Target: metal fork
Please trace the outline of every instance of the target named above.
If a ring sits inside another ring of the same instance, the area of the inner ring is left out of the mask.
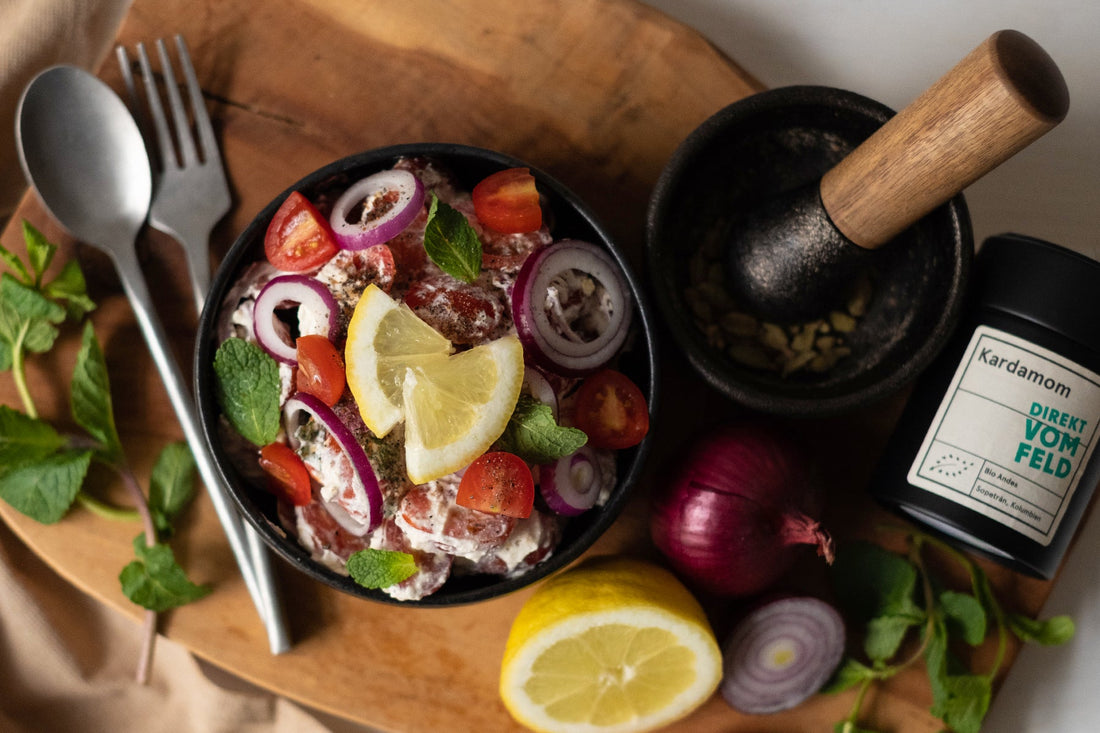
[[[116,52],[133,111],[147,108],[153,124],[153,134],[143,125],[148,147],[152,148],[150,137],[155,138],[156,177],[149,221],[153,227],[173,237],[182,245],[187,258],[196,306],[200,314],[210,285],[209,237],[214,226],[229,210],[231,201],[222,161],[202,92],[184,39],[178,34],[174,38],[181,70],[188,90],[190,114],[183,101],[164,39],[156,40],[165,93],[172,116],[172,126],[168,123],[145,44],[136,45],[146,104],[142,107],[134,80],[130,59],[124,47],[119,46]],[[284,616],[276,590],[269,554],[256,532],[230,509],[218,512],[246,583],[267,630],[271,652],[278,654],[290,647]],[[198,144],[192,135],[192,123]],[[222,487],[211,487],[212,493]]]
[[[187,256],[196,303],[201,308],[210,284],[209,236],[214,226],[230,209],[231,199],[217,142],[186,44],[179,34],[174,37],[183,76],[187,86],[191,115],[184,105],[164,40],[159,38],[156,43],[165,90],[171,112],[174,134],[166,118],[147,51],[143,43],[136,45],[146,101],[154,127],[157,159],[159,167],[149,221],[152,226],[170,235],[183,245]],[[118,53],[125,84],[136,106],[137,94],[125,48],[119,46]],[[197,140],[191,134],[192,119]]]

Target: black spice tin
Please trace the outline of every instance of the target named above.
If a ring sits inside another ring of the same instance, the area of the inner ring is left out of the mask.
[[[969,303],[953,340],[917,383],[873,479],[870,491],[880,502],[945,537],[1024,573],[1045,579],[1053,577],[1100,478],[1100,457],[1095,450],[1100,428],[1100,262],[1046,241],[1007,233],[986,240],[976,257]]]

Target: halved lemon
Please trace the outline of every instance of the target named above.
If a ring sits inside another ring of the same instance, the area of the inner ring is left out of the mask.
[[[721,679],[722,663],[719,647],[702,609],[692,594],[666,568],[624,557],[604,557],[588,561],[545,582],[525,604],[513,622],[503,658],[500,686],[502,701],[516,720],[533,730],[557,733],[622,733],[654,730],[686,716],[713,695]]]
[[[406,467],[410,480],[419,485],[463,468],[488,449],[505,430],[521,391],[524,369],[522,346],[515,336],[507,336],[453,355],[451,343],[408,309],[372,284],[364,292],[350,321],[345,355],[348,383],[367,428],[380,437],[404,419]]]

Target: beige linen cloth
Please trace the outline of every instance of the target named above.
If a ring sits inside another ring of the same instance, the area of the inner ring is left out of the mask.
[[[302,707],[253,686],[192,657],[186,649],[162,637],[158,639],[152,676],[146,687],[132,681],[142,632],[135,622],[82,593],[47,567],[0,521],[0,733],[104,732],[179,733],[325,733],[361,733],[367,729]],[[26,189],[14,144],[14,112],[22,89],[37,71],[62,62],[95,69],[106,55],[131,0],[0,0],[0,225],[6,222]]]

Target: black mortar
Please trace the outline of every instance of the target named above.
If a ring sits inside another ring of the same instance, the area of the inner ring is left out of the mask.
[[[660,177],[652,195],[647,220],[647,263],[656,298],[670,331],[694,367],[708,383],[739,403],[760,411],[787,416],[816,416],[841,413],[872,403],[909,383],[937,354],[957,323],[973,256],[973,239],[967,207],[961,194],[936,209],[861,263],[869,269],[874,290],[870,308],[848,340],[853,353],[822,374],[799,372],[786,376],[743,366],[708,344],[683,296],[689,282],[688,265],[692,252],[708,237],[719,237],[738,217],[778,195],[812,184],[895,114],[890,108],[860,95],[827,87],[797,86],[766,91],[731,104],[710,117],[678,147]]]

